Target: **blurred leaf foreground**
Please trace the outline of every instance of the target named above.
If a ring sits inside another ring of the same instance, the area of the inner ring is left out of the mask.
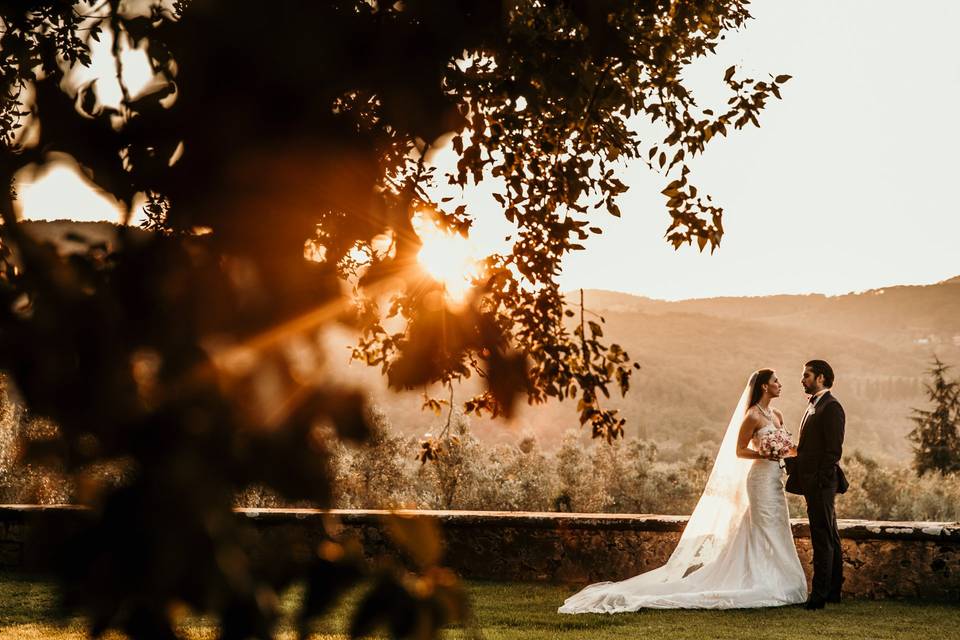
[[[353,357],[381,369],[395,389],[481,377],[484,390],[464,404],[471,414],[511,415],[518,396],[536,404],[552,397],[576,399],[581,424],[608,441],[622,435],[623,419],[601,401],[628,390],[633,364],[621,347],[603,342],[601,324],[566,302],[555,284],[562,259],[595,232],[598,216],[621,215],[615,199],[628,188],[615,175],[618,161],[638,157],[663,177],[669,243],[716,249],[723,234],[722,209],[690,183],[687,162],[715,138],[752,123],[789,76],[742,79],[732,66],[725,75],[729,102],[701,109],[682,80],[682,69],[750,18],[744,1],[667,2],[506,0],[273,2],[44,1],[0,3],[0,141],[0,216],[0,365],[26,411],[57,426],[52,437],[35,440],[26,455],[31,462],[58,466],[74,481],[90,515],[81,530],[48,531],[60,553],[52,560],[67,609],[84,614],[94,635],[115,628],[134,638],[175,638],[177,611],[213,615],[222,638],[272,637],[281,590],[303,582],[302,632],[351,584],[368,579],[375,585],[356,607],[350,633],[359,637],[382,627],[395,637],[428,637],[468,614],[464,591],[440,563],[438,532],[395,518],[390,531],[408,560],[369,567],[359,562],[355,548],[332,537],[318,546],[293,539],[260,557],[250,554],[251,533],[230,509],[236,492],[254,484],[322,508],[332,496],[327,452],[338,439],[362,444],[370,432],[363,394],[328,377],[317,336],[334,324],[348,325],[358,334]],[[59,163],[73,163],[93,185],[116,201],[124,223],[141,210],[149,233],[122,225],[111,243],[68,237],[83,248],[66,256],[18,223],[17,187]],[[508,250],[479,260],[467,290],[455,300],[443,282],[419,267],[423,228],[466,237],[476,214],[462,198],[436,195],[441,186],[463,190],[487,181],[514,229]],[[147,58],[149,75],[133,86],[131,51]],[[452,149],[457,162],[443,170],[430,163],[434,151]],[[653,121],[654,138],[641,140],[629,123]],[[107,482],[109,465],[124,469],[121,482]],[[425,460],[443,452],[427,442]]]

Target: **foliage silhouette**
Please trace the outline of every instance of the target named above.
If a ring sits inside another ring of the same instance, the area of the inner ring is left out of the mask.
[[[230,510],[235,492],[251,485],[268,487],[287,499],[330,505],[329,450],[336,439],[364,441],[370,432],[363,396],[324,377],[316,332],[335,322],[356,327],[361,335],[354,356],[383,370],[396,389],[481,375],[487,390],[464,405],[473,413],[510,414],[518,393],[537,403],[549,397],[577,398],[581,422],[609,441],[622,433],[623,419],[600,403],[612,384],[625,394],[632,374],[627,352],[603,343],[600,323],[564,326],[565,302],[555,282],[563,258],[591,234],[598,210],[619,215],[616,198],[628,188],[614,174],[618,159],[640,157],[665,175],[670,243],[715,248],[722,238],[721,209],[690,184],[686,162],[716,136],[749,124],[789,76],[740,80],[732,67],[725,76],[731,99],[720,111],[699,108],[682,79],[682,69],[749,18],[745,2],[499,1],[381,3],[376,1],[185,3],[51,0],[0,5],[0,123],[4,152],[0,167],[3,258],[0,315],[0,359],[30,411],[59,425],[59,436],[32,446],[30,455],[60,460],[91,508],[88,527],[64,545],[60,569],[68,604],[88,613],[94,633],[117,627],[136,638],[174,638],[171,614],[177,603],[220,616],[222,638],[270,637],[278,593],[296,580],[307,579],[303,628],[363,572],[347,550],[333,541],[317,550],[298,540],[275,546],[267,558],[250,556],[249,532]],[[498,182],[497,199],[517,228],[511,252],[489,257],[464,306],[447,306],[442,288],[415,265],[420,243],[412,222],[420,214],[450,233],[468,233],[472,212],[431,198],[431,184],[442,179],[426,160],[448,137],[460,160],[447,181],[463,187],[488,178]],[[129,213],[145,201],[151,236],[120,229],[114,246],[91,243],[86,253],[63,256],[16,224],[14,180],[67,155]],[[426,637],[466,614],[459,589],[434,554],[416,568],[385,571],[361,607],[352,633],[362,636],[382,622],[392,635]],[[96,83],[70,83],[69,67],[90,62],[89,40],[111,33],[121,105],[105,106]],[[121,48],[144,47],[156,76],[148,88],[135,95],[123,83]],[[95,483],[88,469],[108,461],[130,468],[129,481],[118,488]],[[661,123],[666,133],[655,141],[641,141],[630,126],[634,118]],[[390,331],[383,317],[400,319],[403,329]],[[377,236],[389,238],[389,250],[377,249]]]

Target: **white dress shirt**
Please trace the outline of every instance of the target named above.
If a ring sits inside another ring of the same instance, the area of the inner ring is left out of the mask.
[[[829,390],[829,388],[825,388],[812,396],[807,406],[804,414],[801,420],[801,424],[800,428],[802,432],[802,428],[808,418],[815,413],[816,406],[820,400]]]

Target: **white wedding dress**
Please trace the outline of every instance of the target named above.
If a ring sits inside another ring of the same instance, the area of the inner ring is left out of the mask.
[[[644,608],[681,608],[716,609],[771,607],[805,602],[807,595],[807,582],[794,545],[783,486],[782,473],[777,461],[735,458],[736,438],[751,390],[752,377],[731,420],[706,487],[675,549],[665,566],[620,582],[603,582],[590,585],[566,600],[558,613],[611,613],[635,611]],[[754,434],[752,447],[756,449],[763,434],[780,427],[770,422]]]

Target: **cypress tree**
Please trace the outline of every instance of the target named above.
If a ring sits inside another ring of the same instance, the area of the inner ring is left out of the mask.
[[[956,381],[948,380],[946,374],[951,367],[946,365],[935,356],[931,368],[926,371],[931,381],[924,385],[928,398],[933,406],[931,410],[913,409],[912,421],[917,425],[907,436],[914,444],[914,470],[921,476],[929,471],[938,471],[944,474],[960,471],[960,438],[957,427],[960,417],[960,384]]]

